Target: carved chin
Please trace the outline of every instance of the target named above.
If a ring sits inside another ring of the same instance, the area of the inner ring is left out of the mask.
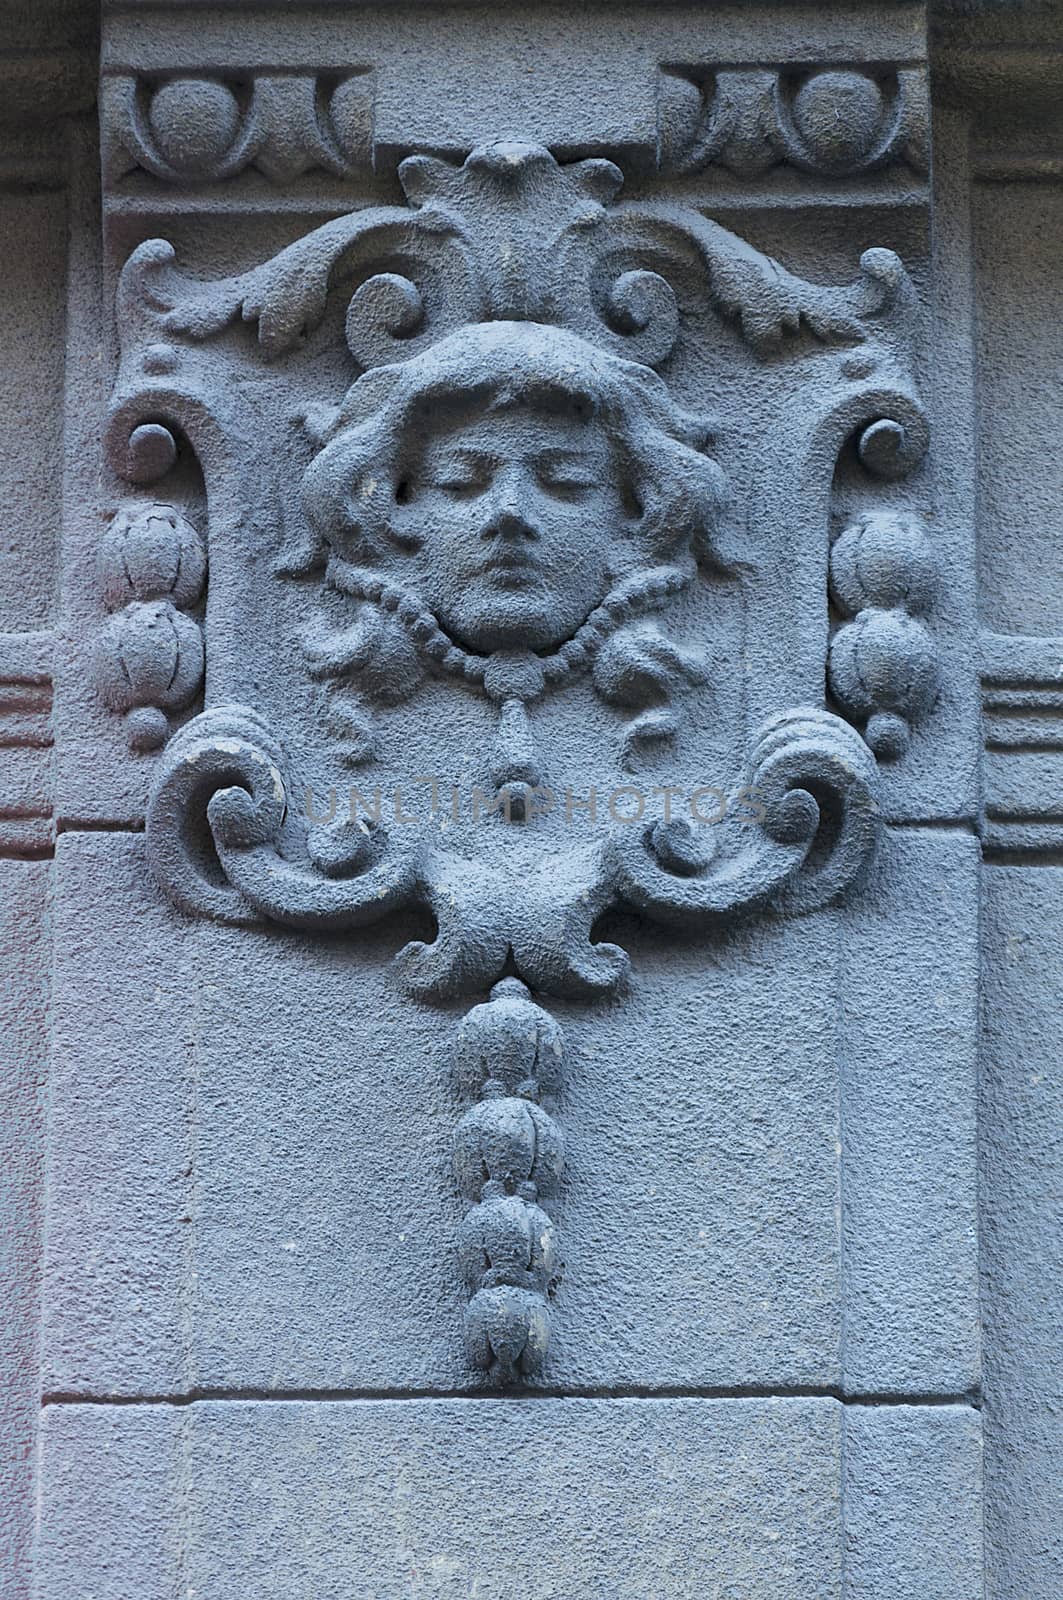
[[[573,635],[595,603],[592,598],[585,606],[559,603],[557,596],[542,590],[494,589],[488,594],[469,591],[450,614],[441,617],[444,626],[459,643],[477,653],[485,654],[504,649],[530,649],[539,651],[557,648]]]

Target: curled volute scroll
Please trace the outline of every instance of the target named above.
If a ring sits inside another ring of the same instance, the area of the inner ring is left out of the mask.
[[[663,922],[702,932],[753,912],[802,913],[834,901],[857,879],[874,849],[878,827],[874,760],[856,732],[827,711],[806,707],[777,717],[762,730],[752,750],[747,776],[758,814],[720,829],[709,846],[684,820],[619,831],[591,849],[573,853],[547,895],[488,862],[461,865],[421,838],[409,845],[368,822],[348,822],[317,837],[311,829],[301,854],[281,852],[283,826],[294,808],[280,746],[249,707],[216,707],[182,728],[165,750],[150,802],[147,829],[153,871],[183,909],[239,924],[266,918],[296,928],[334,933],[368,926],[402,906],[419,905],[433,911],[439,928],[434,942],[408,944],[396,960],[401,979],[415,994],[437,998],[481,991],[501,977],[510,959],[530,986],[542,992],[587,997],[615,990],[627,974],[627,958],[616,946],[589,942],[595,920],[612,907],[630,907]]]
[[[475,149],[462,166],[414,156],[399,168],[407,206],[370,207],[325,224],[253,270],[212,284],[185,278],[164,240],[140,245],[122,275],[123,361],[106,443],[115,472],[132,483],[154,482],[189,447],[201,463],[210,513],[206,709],[175,732],[158,757],[147,813],[147,850],[157,880],[183,911],[237,925],[264,922],[333,935],[362,930],[400,910],[419,911],[434,928],[399,951],[394,974],[404,990],[428,1001],[493,997],[473,1027],[498,1036],[498,1064],[462,1090],[481,1097],[461,1124],[455,1162],[470,1209],[458,1250],[470,1299],[466,1331],[473,1364],[509,1381],[542,1362],[559,1271],[546,1203],[561,1173],[561,1135],[541,1100],[553,1078],[546,1058],[529,1066],[511,1015],[535,1013],[536,1038],[551,1032],[529,995],[587,999],[618,993],[630,971],[627,951],[597,936],[600,920],[618,910],[705,939],[741,920],[802,915],[834,902],[860,879],[879,834],[874,742],[883,714],[917,716],[925,699],[871,698],[865,682],[875,640],[857,616],[835,646],[830,671],[867,737],[822,705],[769,700],[778,713],[719,740],[743,799],[710,828],[678,816],[557,831],[539,855],[534,819],[564,727],[585,723],[582,748],[610,774],[625,775],[681,745],[693,720],[684,711],[710,679],[708,624],[725,585],[739,608],[755,559],[729,519],[719,421],[678,403],[673,366],[706,306],[731,330],[725,337],[753,371],[830,361],[830,391],[803,446],[822,498],[843,448],[885,481],[913,470],[926,448],[926,420],[898,359],[912,286],[891,250],[865,251],[855,284],[809,284],[693,209],[618,201],[621,173],[603,159],[562,165],[544,148],[509,142]],[[277,608],[297,593],[301,617],[284,662],[306,704],[327,704],[322,723],[272,727],[248,693],[211,690],[210,631],[239,592],[231,555],[257,532],[252,423],[238,412],[244,394],[318,377],[300,347],[338,329],[359,371],[345,391],[298,394],[299,452],[280,453],[295,539],[271,527],[274,560],[257,571]],[[411,830],[381,815],[312,817],[300,802],[308,747],[371,775],[399,718],[405,736],[424,714],[442,748],[450,714],[463,726],[496,815],[474,836],[437,821]],[[827,674],[826,526],[822,527],[823,677]],[[223,348],[235,382],[219,383],[210,363]],[[845,544],[834,561],[834,590],[844,595]]]

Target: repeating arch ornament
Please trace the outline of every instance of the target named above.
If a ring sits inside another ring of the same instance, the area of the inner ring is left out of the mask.
[[[167,184],[218,183],[253,168],[275,184],[287,183],[309,171],[322,171],[340,179],[369,167],[372,155],[373,74],[366,71],[330,76],[286,72],[257,73],[248,82],[219,75],[178,75],[159,80],[128,74],[106,75],[100,92],[106,174],[113,184],[137,170]]]
[[[803,72],[757,68],[722,70],[703,76],[675,71],[661,73],[659,101],[660,158],[663,169],[687,174],[718,165],[745,180],[760,178],[781,163],[827,180],[857,177],[901,162],[921,176],[928,170],[929,104],[925,71],[911,67],[876,75],[859,68],[829,68]]]

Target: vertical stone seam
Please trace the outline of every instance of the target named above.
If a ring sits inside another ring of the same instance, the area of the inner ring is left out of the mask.
[[[847,975],[841,956],[842,941],[846,934],[844,917],[835,916],[834,963],[834,997],[833,1018],[838,1110],[837,1145],[839,1288],[838,1359],[840,1395],[846,1396],[848,1380],[846,1346],[848,1298],[848,1258],[846,1216],[845,1159],[847,1132],[846,1106],[847,1060],[843,988]],[[848,1534],[847,1529],[847,1405],[843,1397],[840,1407],[839,1514],[840,1557],[839,1566],[840,1594],[843,1600],[848,1596],[847,1559]]]
[[[183,1410],[178,1422],[177,1451],[177,1505],[176,1510],[177,1548],[175,1565],[178,1600],[185,1600],[194,1593],[190,1585],[189,1554],[194,1528],[192,1493],[194,1474],[192,1429],[194,1417],[193,1407],[189,1406]]]
[[[191,1012],[188,1020],[185,1051],[184,1134],[181,1157],[183,1205],[180,1280],[180,1365],[186,1393],[193,1393],[196,1386],[194,1345],[196,1298],[197,1224],[197,1204],[196,1187],[199,1152],[200,1079],[202,1013],[200,988],[193,978]],[[181,974],[182,986],[189,976],[188,966],[182,963]],[[189,942],[194,953],[199,943],[193,938]]]
[[[46,868],[49,892],[43,896],[40,935],[45,950],[44,1045],[40,1109],[42,1143],[41,1160],[41,1188],[38,1219],[40,1252],[37,1297],[38,1314],[34,1357],[38,1405],[32,1445],[27,1465],[32,1474],[33,1535],[27,1562],[31,1597],[37,1593],[37,1547],[44,1506],[42,1487],[43,1450],[43,1391],[42,1380],[45,1349],[45,1276],[48,1258],[47,1237],[49,1210],[49,1189],[50,1143],[48,1135],[51,1099],[52,1059],[54,1032],[53,1000],[56,990],[55,950],[53,908],[55,888],[55,862]]]

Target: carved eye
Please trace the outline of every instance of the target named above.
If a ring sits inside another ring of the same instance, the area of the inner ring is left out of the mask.
[[[473,469],[462,469],[458,471],[449,472],[439,475],[432,486],[454,499],[468,499],[483,493],[487,485],[487,474]]]
[[[548,492],[560,498],[578,499],[596,487],[596,475],[586,466],[576,463],[547,461],[539,463],[538,470],[539,482]]]

